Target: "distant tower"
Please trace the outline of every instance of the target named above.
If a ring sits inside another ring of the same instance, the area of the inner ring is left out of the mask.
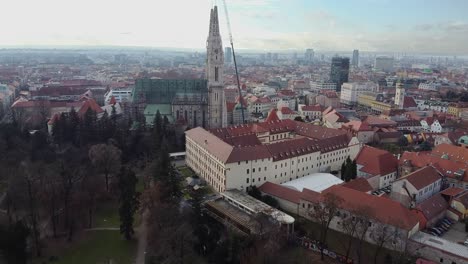
[[[227,65],[228,63],[228,65],[232,63],[232,51],[231,47],[225,47],[225,61]]]
[[[359,65],[359,50],[354,50],[353,53],[352,61],[351,63],[354,68],[357,68]]]
[[[336,84],[336,91],[340,92],[341,90],[341,85],[346,82],[348,82],[349,76],[349,58],[345,57],[340,57],[336,56],[332,58],[332,61],[330,75],[330,81]]]
[[[306,49],[305,56],[305,61],[310,64],[311,63],[313,62],[314,56],[314,50],[312,49]]]
[[[219,27],[217,6],[211,9],[209,29],[209,35],[207,39],[207,53],[206,76],[208,83],[208,110],[209,128],[217,128],[226,126],[227,122],[227,115],[224,92],[224,84],[223,80],[224,70],[224,55],[222,42]]]
[[[398,80],[396,84],[395,104],[398,108],[399,109],[403,109],[404,104],[405,90],[404,86],[401,80]]]

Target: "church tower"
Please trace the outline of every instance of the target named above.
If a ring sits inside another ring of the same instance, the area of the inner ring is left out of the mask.
[[[404,85],[401,80],[398,80],[396,84],[396,89],[395,100],[395,104],[398,108],[399,109],[403,109],[404,105],[405,90]]]
[[[225,127],[227,123],[227,113],[224,92],[224,83],[223,79],[224,75],[224,55],[221,37],[219,28],[218,13],[217,6],[211,9],[209,29],[209,35],[207,41],[207,53],[206,74],[206,78],[208,82],[208,128],[214,128]]]

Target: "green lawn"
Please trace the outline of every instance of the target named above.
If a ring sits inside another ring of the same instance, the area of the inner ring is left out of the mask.
[[[72,247],[64,250],[57,256],[59,261],[51,262],[45,262],[42,260],[36,260],[35,263],[73,264],[103,264],[107,263],[111,260],[116,264],[131,264],[135,257],[137,242],[133,240],[127,241],[123,239],[118,230],[114,231],[105,230],[103,231],[88,231],[85,237]]]
[[[182,166],[177,168],[181,174],[184,178],[193,176],[194,175],[192,171],[187,167],[186,166]]]
[[[97,208],[94,220],[93,227],[98,228],[118,228],[120,225],[118,206],[116,203],[107,203],[107,204],[99,206]]]

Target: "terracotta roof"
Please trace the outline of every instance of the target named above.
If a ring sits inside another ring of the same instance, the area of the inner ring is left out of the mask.
[[[451,196],[455,196],[465,191],[463,190],[465,189],[454,187],[450,187],[446,189],[441,192],[440,193],[444,195]]]
[[[95,112],[98,113],[102,113],[103,111],[101,107],[97,104],[95,100],[90,98],[91,99],[85,99],[84,103],[77,113],[81,116],[85,116],[83,115],[90,109]]]
[[[322,194],[331,193],[343,199],[343,203],[341,204],[341,208],[348,210],[352,209],[357,210],[364,205],[370,207],[373,213],[372,219],[373,218],[382,223],[402,228],[406,230],[410,230],[418,224],[418,219],[415,213],[406,208],[398,202],[388,199],[389,198],[375,196],[339,185],[335,185],[323,191]]]
[[[372,147],[365,144],[356,157],[356,164],[364,166],[359,170],[374,176],[378,175],[383,176],[398,170],[398,161],[390,152]]]
[[[271,102],[270,98],[266,97],[259,97],[261,98],[257,98],[254,102],[255,103],[263,104],[264,103],[271,103]]]
[[[407,96],[404,97],[403,108],[408,108],[417,107],[417,103],[415,102],[414,98]]]
[[[116,100],[114,96],[112,96],[110,100],[109,104],[114,105],[116,104]]]
[[[376,126],[396,126],[397,124],[395,121],[384,119],[374,116],[369,116],[363,121],[366,121],[371,127]]]
[[[322,198],[320,193],[315,191],[304,188],[300,196],[300,199],[308,201],[314,203],[319,202],[321,199]]]
[[[456,178],[458,173],[462,173],[461,176],[461,180],[468,183],[468,163],[459,161],[442,158],[442,155],[435,155],[430,152],[404,152],[399,161],[402,166],[405,162],[409,162],[413,166],[419,168],[425,167],[430,165],[436,167],[438,171],[447,177],[452,178]]]
[[[445,143],[437,146],[431,152],[435,155],[440,155],[438,156],[447,155],[452,160],[462,162],[468,162],[468,148],[446,144]]]
[[[317,111],[321,112],[323,108],[321,105],[317,104],[315,105],[310,105],[302,106],[302,111]]]
[[[273,108],[274,109],[271,109],[265,121],[266,122],[278,121],[280,120],[277,114],[277,109]]]
[[[372,186],[369,183],[365,178],[359,178],[355,179],[343,184],[342,186],[359,191],[365,193],[373,190]]]
[[[269,182],[265,182],[267,183],[262,184],[259,188],[260,191],[269,195],[277,197],[297,204],[300,202],[301,192],[298,191],[291,188]]]
[[[351,121],[344,124],[343,125],[344,128],[347,128],[357,132],[360,131],[372,131],[372,129],[368,124],[367,122],[358,121],[354,120],[355,121]]]
[[[418,210],[422,212],[427,220],[430,221],[444,211],[449,207],[449,205],[445,199],[439,194],[437,194],[417,205],[416,210]]]
[[[296,114],[296,112],[292,110],[288,107],[282,107],[280,111],[281,111],[282,114],[287,115],[291,115]]]
[[[273,158],[274,161],[282,160],[297,156],[301,156],[307,154],[320,151],[318,144],[314,141],[308,138],[297,138],[299,139],[294,139],[286,141],[279,142],[266,145]]]
[[[234,147],[225,142],[221,139],[202,128],[198,127],[192,129],[185,132],[188,137],[193,140],[204,148],[209,152],[220,160],[226,162],[229,158]]]
[[[410,183],[418,190],[420,190],[429,185],[441,179],[441,177],[438,172],[434,167],[430,166],[425,167],[417,170],[407,175],[396,180],[396,181],[405,180],[405,179]]]
[[[465,191],[464,193],[460,195],[453,199],[456,200],[462,203],[465,207],[466,209],[468,206],[468,191]]]

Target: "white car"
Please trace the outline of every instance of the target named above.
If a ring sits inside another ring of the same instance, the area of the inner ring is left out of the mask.
[[[464,243],[465,246],[468,246],[468,238]]]

